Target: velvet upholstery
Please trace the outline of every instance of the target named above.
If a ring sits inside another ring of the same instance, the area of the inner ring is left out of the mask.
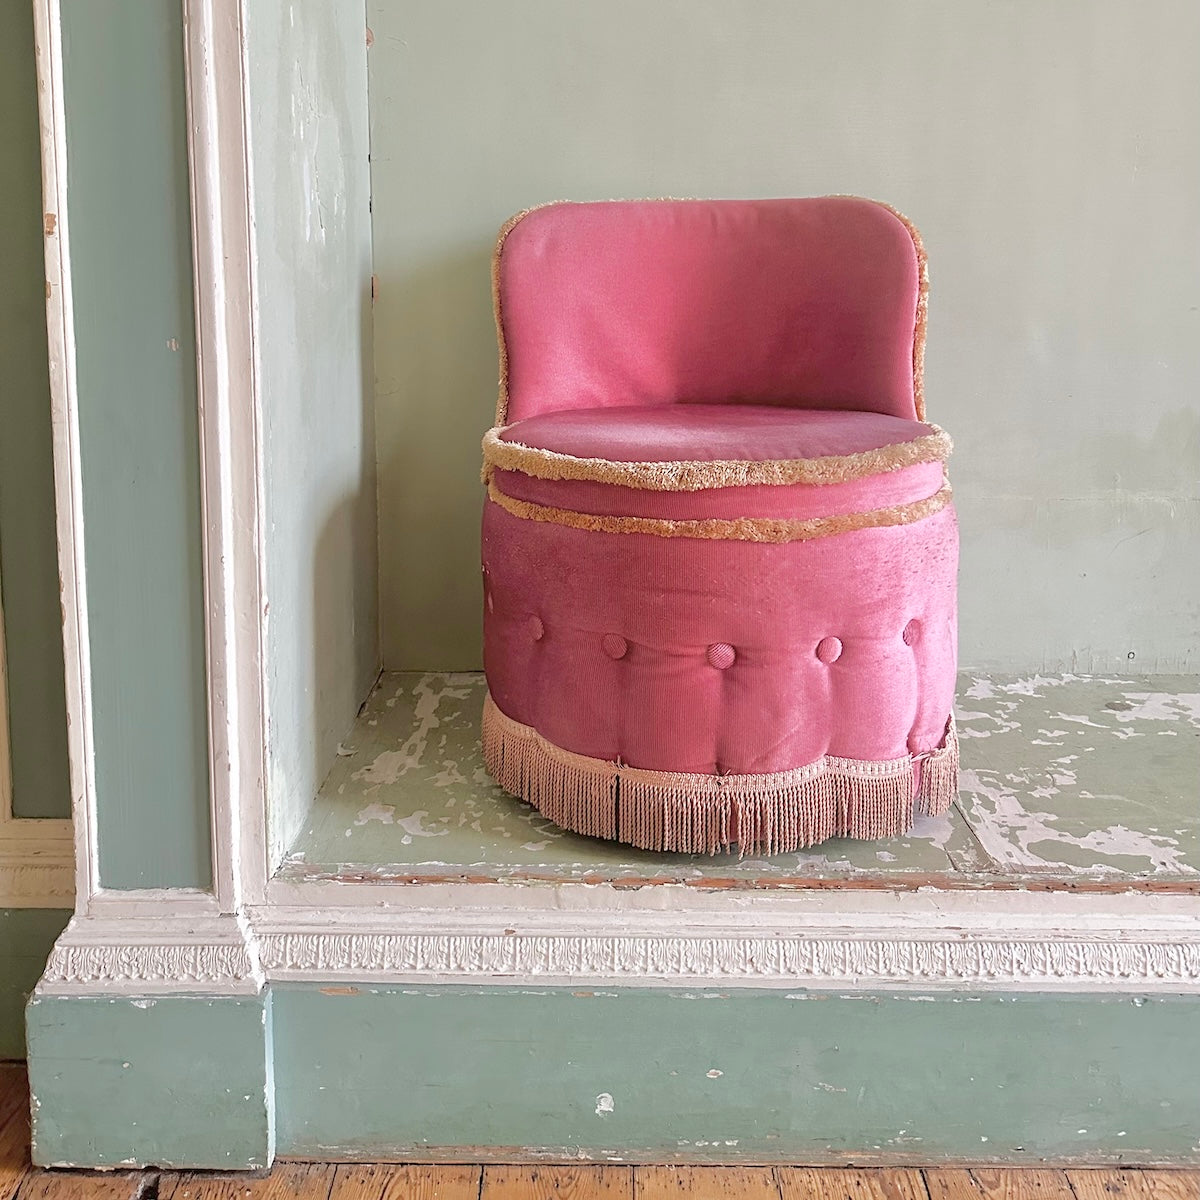
[[[554,204],[529,212],[507,232],[498,261],[497,300],[507,354],[507,409],[502,424],[554,409],[699,402],[777,404],[876,412],[911,418],[920,416],[914,398],[913,339],[920,280],[919,255],[905,223],[885,206],[852,197],[830,197],[810,200],[694,201]]]
[[[903,831],[917,813],[944,810],[958,778],[952,711],[955,670],[957,530],[944,468],[950,440],[922,419],[923,256],[908,225],[887,207],[852,197],[789,201],[657,201],[552,206],[532,211],[502,232],[495,274],[503,376],[498,424],[485,441],[483,537],[486,761],[500,782],[567,827],[660,849],[779,851],[840,834],[875,836]]]

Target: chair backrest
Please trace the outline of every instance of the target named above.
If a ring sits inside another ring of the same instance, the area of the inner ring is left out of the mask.
[[[752,403],[871,411],[922,419],[921,374],[924,316],[924,259],[914,230],[886,205],[854,197],[758,200],[662,200],[551,204],[520,215],[504,226],[495,253],[494,280],[502,375],[498,424],[565,408],[683,403]]]

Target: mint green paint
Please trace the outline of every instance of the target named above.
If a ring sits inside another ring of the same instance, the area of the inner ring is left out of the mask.
[[[86,1165],[98,1167],[128,1164],[227,1169],[261,1168],[269,1164],[273,1152],[269,1056],[270,1008],[268,997],[181,997],[146,999],[35,996],[28,1005],[29,1074],[33,1108],[33,1159],[40,1166]]]
[[[929,250],[932,282],[926,388],[930,417],[952,433],[958,446],[951,467],[963,532],[960,659],[970,670],[1194,671],[1200,639],[1200,471],[1200,338],[1197,327],[1200,100],[1200,6],[1192,0],[1057,0],[1045,4],[919,0],[813,4],[784,0],[615,0],[594,4],[528,0],[466,6],[431,0],[369,0],[375,265],[382,284],[376,314],[384,662],[391,669],[469,669],[479,666],[478,439],[493,417],[497,363],[490,306],[489,257],[498,226],[510,213],[539,201],[643,196],[767,196],[855,192],[890,200],[919,224]]]
[[[230,1168],[262,1166],[273,1153],[320,1159],[562,1157],[636,1161],[790,1162],[1200,1162],[1200,1080],[1185,1066],[1200,1058],[1200,998],[1101,994],[815,993],[728,989],[608,989],[275,985],[261,998],[34,998],[27,1007],[36,1162],[98,1166],[131,1163]]]
[[[106,887],[207,886],[211,880],[196,373],[184,98],[182,8],[176,0],[90,0],[62,5],[68,172],[97,796],[100,879]]]
[[[322,786],[315,805],[278,874],[286,879],[478,876],[513,877],[652,877],[662,881],[719,878],[770,881],[790,878],[871,879],[943,875],[980,885],[995,879],[1200,878],[1200,812],[1196,803],[1200,686],[1195,677],[983,676],[969,672],[959,676],[957,714],[963,756],[959,800],[944,816],[919,818],[907,836],[870,841],[833,839],[799,852],[769,856],[659,854],[564,831],[492,782],[481,759],[480,724],[486,684],[481,673],[386,672],[369,698]]]
[[[71,916],[68,910],[0,909],[0,1060],[25,1058],[25,1034],[24,1011],[26,1002],[41,974],[54,942]]]
[[[259,375],[263,428],[267,621],[268,786],[272,859],[276,862],[295,836],[378,671],[378,580],[370,308],[371,259],[365,16],[362,0],[258,0],[247,8],[248,85],[254,186]]]
[[[4,275],[0,296],[0,597],[5,641],[14,815],[21,817],[69,817],[70,807],[61,617],[56,543],[46,310],[38,102],[32,8],[28,3],[0,3],[0,261]]]
[[[350,995],[299,985],[274,988],[273,1007],[279,1155],[326,1158],[476,1158],[488,1152],[634,1160],[853,1162],[871,1161],[1200,1162],[1200,1077],[1186,1065],[1200,1060],[1200,997],[907,994],[846,995],[730,990],[587,990],[508,988],[364,988]]]

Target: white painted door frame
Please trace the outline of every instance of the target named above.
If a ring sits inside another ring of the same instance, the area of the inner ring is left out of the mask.
[[[625,890],[609,886],[283,882],[271,880],[267,835],[262,422],[257,370],[252,153],[248,131],[244,0],[185,0],[188,128],[196,289],[214,869],[213,891],[107,892],[99,886],[94,856],[95,824],[76,402],[74,386],[58,0],[36,0],[48,187],[58,213],[57,233],[46,240],[52,316],[61,326],[52,339],[60,550],[63,567],[73,788],[76,794],[78,915],[61,939],[41,987],[52,992],[254,991],[270,980],[518,983],[811,988],[1026,989],[1200,992],[1200,896],[978,890],[737,892],[665,887]]]
[[[75,901],[75,863],[72,848],[72,820],[18,818],[13,810],[6,658],[3,613],[0,607],[0,908],[72,908]],[[65,346],[70,338],[68,297],[64,297],[60,261],[61,235],[54,222],[45,222],[48,329],[51,366],[52,418],[55,430],[56,476],[62,466],[57,429],[65,413],[63,368]],[[43,165],[43,189],[47,213],[55,213],[54,197],[58,194],[57,155],[53,139],[53,122],[45,104],[40,62],[43,54],[39,48],[40,119]],[[71,622],[75,599],[70,595],[74,580],[63,576],[63,605],[66,622]],[[78,698],[68,695],[68,711],[76,712]],[[58,538],[63,545],[63,515],[60,508]],[[44,14],[35,10],[40,37]],[[61,493],[62,478],[55,477],[56,497]]]

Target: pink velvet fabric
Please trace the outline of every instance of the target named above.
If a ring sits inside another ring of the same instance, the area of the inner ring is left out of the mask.
[[[919,281],[917,254],[907,227],[891,212],[875,202],[847,197],[741,201],[649,201],[553,205],[532,211],[515,225],[504,242],[499,261],[499,313],[508,355],[509,422],[554,409],[683,403],[751,403],[862,410],[914,419],[913,340]]]
[[[848,455],[912,440],[932,432],[931,425],[879,414],[740,406],[678,406],[556,411],[527,418],[505,428],[501,439],[573,456],[625,462],[742,460],[755,462]],[[655,517],[676,520],[753,517],[801,520],[873,510],[925,499],[940,490],[945,468],[940,460],[829,485],[762,485],[683,492],[652,491],[589,481],[539,479],[516,471],[496,470],[495,482],[504,495],[546,506],[593,514]]]
[[[484,654],[489,690],[500,711],[568,751],[649,770],[711,774],[767,774],[805,766],[827,755],[870,762],[924,753],[942,745],[953,700],[956,662],[957,526],[952,506],[918,521],[778,544],[598,532],[514,516],[489,499],[483,514]],[[905,224],[882,205],[847,197],[812,200],[643,202],[550,206],[527,215],[509,233],[499,259],[499,316],[508,358],[508,440],[573,456],[621,461],[785,460],[857,453],[912,440],[931,431],[916,419],[912,362],[920,264]],[[804,519],[872,510],[928,498],[943,484],[943,464],[935,461],[826,485],[782,485],[667,492],[495,470],[493,482],[508,497],[577,512],[682,519],[759,517]]]
[[[570,409],[541,413],[509,424],[500,435],[503,440],[581,458],[595,458],[624,462],[741,460],[755,462],[850,455],[913,440],[933,432],[930,424],[872,412],[779,408],[750,405],[678,405],[668,407],[636,406],[616,408]]]
[[[775,772],[805,765],[827,754],[865,760],[892,759],[938,747],[945,733],[954,693],[957,537],[952,508],[917,523],[779,545],[598,533],[516,518],[489,501],[484,511],[485,665],[490,692],[502,712],[570,751],[646,769],[710,773]],[[730,646],[732,662],[714,666],[710,650]],[[624,641],[625,654],[614,658],[605,645],[614,636]]]

